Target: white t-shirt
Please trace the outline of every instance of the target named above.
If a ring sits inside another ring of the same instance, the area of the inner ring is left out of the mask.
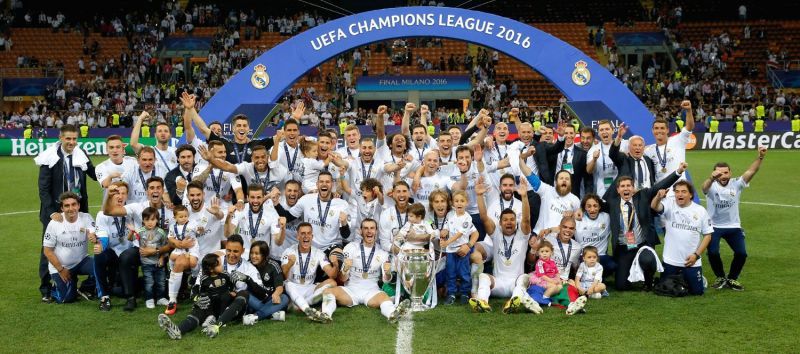
[[[94,221],[90,214],[79,212],[77,219],[74,223],[66,222],[66,217],[62,214],[63,222],[50,221],[46,229],[42,246],[52,248],[56,257],[64,268],[70,269],[78,265],[84,258],[88,257],[87,244],[89,233],[94,232],[95,228]],[[58,273],[55,267],[51,264],[48,265],[50,274]]]
[[[467,200],[467,205],[466,210],[467,214],[478,214],[477,199],[477,195],[475,191],[475,186],[477,185],[479,176],[482,174],[478,172],[477,162],[473,162],[471,167],[467,172],[467,186],[466,190],[468,199]],[[450,178],[447,188],[452,191],[455,184],[461,180],[461,172],[456,168]],[[490,183],[489,175],[488,174],[492,172],[491,167],[485,165],[483,174],[485,183]]]
[[[118,256],[133,245],[127,238],[128,230],[125,223],[132,222],[131,218],[125,217],[113,217],[105,215],[101,210],[97,215],[96,220],[96,233],[99,238],[102,233],[105,233],[108,237],[108,245]]]
[[[607,253],[610,233],[610,217],[608,213],[600,212],[595,220],[591,219],[587,214],[583,215],[582,219],[576,222],[576,228],[574,238],[580,244],[582,249],[587,246],[592,246],[596,247],[598,251],[598,255],[606,255]]]
[[[279,150],[279,163],[286,168],[287,173],[284,179],[284,182],[293,179],[299,181],[303,181],[303,160],[304,156],[300,148],[299,142],[296,149],[287,144],[286,141],[281,141],[278,146]]]
[[[347,173],[347,177],[349,182],[349,185],[355,195],[360,196],[362,193],[360,187],[364,179],[371,178],[377,179],[378,181],[382,180],[384,174],[383,167],[384,163],[380,159],[373,158],[373,161],[369,163],[364,163],[360,158],[349,162]]]
[[[739,212],[739,208],[741,193],[743,189],[749,186],[742,177],[737,177],[729,180],[727,185],[723,186],[716,181],[714,181],[706,194],[707,200],[707,209],[711,219],[713,227],[718,228],[741,228]]]
[[[554,248],[551,259],[556,263],[559,270],[561,280],[567,280],[572,266],[578,264],[582,248],[580,244],[572,238],[568,244],[562,244],[556,233],[551,233],[544,238],[551,243]]]
[[[135,168],[126,171],[122,178],[128,185],[128,195],[127,204],[146,202],[148,201],[146,184],[148,179],[153,176],[157,176],[154,170],[148,173],[142,172],[138,166],[133,167]]]
[[[347,214],[349,205],[344,200],[337,198],[333,198],[328,202],[322,202],[319,198],[318,192],[302,196],[297,202],[289,211],[294,217],[301,218],[312,225],[314,237],[312,242],[313,246],[320,249],[324,249],[329,246],[337,243],[342,244],[342,238],[339,232],[340,225],[339,220],[340,213]]]
[[[502,211],[506,209],[511,209],[516,216],[517,225],[519,226],[522,220],[522,201],[512,195],[512,199],[508,201],[504,199],[500,196],[499,190],[493,189],[485,195],[489,196],[486,199],[488,216],[497,223],[499,222]]]
[[[713,233],[713,229],[711,225],[711,220],[706,210],[701,206],[692,202],[688,207],[679,207],[674,200],[669,198],[661,201],[664,208],[662,216],[666,222],[666,229],[663,253],[663,258],[665,263],[678,267],[684,267],[685,260],[690,255],[695,252],[701,240],[704,235]],[[698,267],[702,265],[701,259],[697,259],[692,267]]]
[[[241,183],[237,175],[214,168],[206,179],[204,186],[204,203],[211,203],[212,198],[217,197],[220,201],[220,207],[227,208],[230,204],[229,202],[224,200],[223,197],[227,195],[231,189],[241,189],[242,187]],[[206,166],[197,165],[192,174],[194,177],[200,175],[208,167]],[[184,200],[188,200],[188,198],[184,198]]]
[[[603,266],[598,262],[593,266],[589,266],[584,262],[582,262],[579,267],[576,273],[576,278],[578,279],[582,286],[586,287],[591,284],[595,282],[602,283],[603,279]]]
[[[390,253],[395,234],[405,225],[408,220],[408,213],[399,213],[396,206],[392,206],[385,209],[381,212],[379,223],[379,244],[382,249]]]
[[[351,164],[355,161],[359,160],[360,155],[359,146],[355,149],[350,149],[346,146],[337,149],[334,151],[342,157],[348,160]]]
[[[321,171],[325,169],[324,161],[316,159],[308,158],[303,158],[302,187],[304,193],[309,193],[317,190],[316,184]]]
[[[539,218],[533,231],[538,234],[542,229],[554,227],[559,225],[563,217],[563,213],[567,211],[577,211],[580,207],[580,200],[573,193],[568,193],[564,196],[559,195],[554,187],[546,183],[542,182],[538,190],[534,191],[541,197],[541,204]]]
[[[249,260],[249,250],[253,241],[261,240],[268,243],[270,250],[270,258],[278,260],[284,249],[285,242],[280,246],[276,244],[275,240],[278,236],[280,232],[280,226],[278,222],[279,217],[273,206],[271,200],[267,200],[262,206],[259,212],[253,213],[248,204],[243,211],[236,211],[230,220],[230,224],[236,227],[238,234],[242,236],[244,243],[243,245],[244,249],[243,257]],[[255,228],[255,235],[251,230]]]
[[[490,235],[494,248],[494,256],[493,254],[494,264],[493,275],[499,279],[504,279],[508,281],[513,281],[520,275],[524,273],[524,267],[529,236],[524,234],[518,227],[513,236],[504,236],[502,232],[502,228],[498,226],[495,229],[494,233]],[[509,254],[509,258],[506,258],[507,249]]]
[[[348,201],[349,205],[349,217],[348,218],[351,231],[355,231],[355,237],[351,238],[350,242],[360,241],[360,228],[361,222],[365,219],[370,218],[379,222],[383,207],[376,198],[369,202],[366,202],[362,196],[355,195],[357,196],[350,196]]]
[[[455,253],[461,245],[467,244],[469,242],[472,232],[477,232],[472,220],[471,214],[465,212],[463,215],[456,215],[454,210],[447,214],[447,229],[449,233],[448,237],[456,237],[456,233],[461,233],[461,236],[447,245],[445,252],[448,253]]]
[[[252,162],[243,162],[235,165],[238,173],[244,179],[248,185],[259,184],[263,185],[268,192],[273,187],[281,183],[282,181],[287,180],[288,174],[286,167],[278,161],[272,161],[270,160],[267,165],[267,170],[263,172],[257,172]]]
[[[176,148],[172,146],[168,146],[165,151],[160,150],[155,145],[153,148],[155,152],[155,169],[156,175],[160,177],[165,178],[168,172],[179,165],[178,164],[176,153]]]
[[[389,253],[380,248],[377,244],[372,247],[363,247],[362,242],[352,242],[343,248],[344,258],[352,260],[352,265],[349,271],[349,278],[346,286],[351,287],[375,287],[381,278],[382,272],[382,265],[390,260]],[[363,278],[365,271],[367,274],[367,279]],[[365,267],[366,263],[369,263],[369,267]],[[374,249],[371,260],[370,256]],[[362,256],[362,246],[363,248],[363,259]]]
[[[126,211],[128,216],[133,223],[135,228],[142,228],[142,213],[145,208],[150,207],[149,201],[145,201],[138,203],[130,203],[125,206]],[[167,208],[162,204],[161,208],[157,208],[159,215],[162,219],[162,225],[166,227],[171,224],[174,220],[173,212],[172,209]]]
[[[297,234],[297,228],[299,224],[303,222],[302,217],[297,219],[290,221],[292,222],[287,221],[285,233],[284,246],[286,248],[295,246],[299,243],[296,236]],[[290,208],[286,202],[285,197],[281,195],[280,204],[285,210],[289,210]]]
[[[600,150],[600,155],[595,164],[595,169],[593,175],[596,193],[598,195],[602,196],[611,185],[618,174],[618,169],[612,160],[609,155],[610,145],[600,143],[592,146],[587,154],[587,165],[592,162],[594,152]],[[620,146],[620,152],[627,152],[627,141],[623,141]]]
[[[223,215],[222,219],[218,219],[206,209],[205,203],[200,210],[196,212],[189,206],[189,216],[188,227],[194,234],[198,242],[200,259],[207,254],[221,249],[221,242],[224,238],[223,225],[226,216],[224,214],[228,211],[221,208]]]
[[[314,284],[314,282],[318,268],[321,269],[330,264],[322,251],[312,246],[310,252],[308,253],[299,254],[298,247],[287,248],[283,253],[281,257],[281,264],[285,265],[289,263],[289,256],[295,256],[295,261],[293,265],[290,269],[285,281],[301,284],[301,280],[304,279],[303,284]],[[305,264],[307,261],[309,265],[305,268],[306,270],[305,276],[301,276],[301,264]]]
[[[168,232],[168,238],[172,238],[176,240],[181,241],[190,239],[195,240],[194,244],[191,248],[187,249],[181,249],[175,250],[183,253],[187,253],[195,257],[199,257],[200,252],[199,249],[199,243],[196,236],[196,229],[189,228],[188,222],[183,225],[178,225],[174,222],[170,224]]]
[[[658,146],[654,144],[649,145],[645,148],[644,155],[648,157],[653,161],[655,169],[655,180],[659,181],[666,177],[672,172],[678,169],[680,163],[686,161],[686,146],[689,142],[691,138],[692,132],[683,128],[680,133],[669,137],[666,146]],[[685,180],[685,174],[682,174],[679,180]]]
[[[441,189],[447,189],[447,186],[450,182],[450,178],[436,174],[432,176],[420,178],[420,187],[416,193],[412,193],[415,203],[420,203],[426,208],[426,212],[430,212],[429,197],[434,190]],[[408,180],[410,186],[413,182],[412,180]]]
[[[127,171],[131,171],[138,167],[138,163],[135,157],[125,156],[122,163],[118,165],[113,163],[109,158],[96,166],[95,170],[98,183],[102,185],[102,181],[110,174],[117,171],[121,177],[112,179],[111,182],[122,181]],[[104,198],[105,196],[105,188],[104,190]]]

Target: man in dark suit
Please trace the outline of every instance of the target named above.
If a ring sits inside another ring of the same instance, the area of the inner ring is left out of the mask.
[[[60,128],[59,143],[49,147],[35,158],[35,162],[39,167],[38,183],[40,203],[40,213],[39,217],[43,227],[42,238],[47,226],[54,214],[60,213],[59,196],[66,191],[75,192],[80,198],[80,212],[89,213],[87,187],[87,176],[96,181],[95,168],[88,156],[82,149],[77,148],[78,134],[77,127],[67,124]],[[41,293],[43,302],[51,302],[51,281],[48,266],[48,261],[41,249],[39,268],[40,285],[39,289]]]
[[[182,204],[182,198],[186,187],[192,180],[195,167],[195,156],[196,152],[193,146],[186,144],[177,148],[175,152],[178,162],[178,166],[169,171],[166,175],[164,179],[165,186],[167,190],[169,198],[173,205],[178,205]]]
[[[627,155],[620,152],[620,146],[623,136],[627,131],[627,125],[621,124],[614,142],[609,150],[609,156],[619,170],[618,176],[629,176],[634,179],[634,185],[636,189],[648,188],[654,185],[655,181],[655,166],[653,161],[648,157],[644,155],[645,146],[643,138],[639,136],[634,136],[630,138],[628,147],[629,151]]]
[[[543,126],[540,130],[534,137],[533,144],[536,149],[534,156],[537,165],[540,179],[544,182],[553,186],[555,174],[558,170],[555,170],[556,166],[556,159],[565,147],[564,130],[566,125],[561,125],[558,129],[558,139],[554,142],[553,128]]]
[[[614,256],[618,266],[615,281],[616,290],[628,290],[632,284],[628,281],[631,266],[638,255],[639,266],[642,270],[645,290],[651,289],[654,274],[657,267],[656,255],[652,251],[644,250],[639,255],[639,250],[645,246],[654,247],[660,243],[653,224],[653,215],[650,207],[650,203],[660,189],[667,188],[677,181],[687,166],[684,161],[676,171],[655,184],[652,188],[647,188],[636,190],[634,186],[634,180],[628,176],[617,177],[616,188],[609,188],[604,197],[605,202],[600,208],[610,215],[611,238],[614,245]]]
[[[585,193],[591,192],[591,177],[586,172],[586,164],[587,158],[586,151],[574,144],[575,133],[575,128],[571,125],[564,126],[564,148],[556,157],[554,168],[554,176],[558,171],[565,170],[571,173],[571,177],[572,193],[578,197],[582,197],[581,190],[583,189]]]

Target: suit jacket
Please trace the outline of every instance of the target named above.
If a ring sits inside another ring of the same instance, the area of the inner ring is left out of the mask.
[[[586,173],[586,168],[587,152],[576,145],[573,145],[572,150],[572,157],[571,161],[573,168],[573,172],[571,179],[572,193],[581,198],[581,185],[583,185],[585,193],[589,193],[593,191],[593,178]],[[552,166],[557,167],[557,162]],[[554,178],[556,173],[558,171],[553,172]],[[557,154],[556,159],[557,160],[558,156]]]
[[[617,179],[621,176],[628,176],[634,178],[636,181],[636,166],[637,160],[629,155],[620,152],[620,146],[613,143],[609,149],[609,156],[618,169],[618,174]],[[648,157],[643,155],[641,159],[644,159],[649,172],[649,178],[650,186],[653,186],[655,182],[655,163]]]
[[[62,193],[66,191],[64,171],[64,158],[59,148],[58,152],[60,159],[52,168],[45,165],[39,167],[38,185],[40,204],[40,222],[46,226],[49,222],[51,213],[61,212],[59,198]],[[80,212],[89,213],[89,208],[87,188],[87,176],[96,181],[97,180],[93,163],[89,159],[86,172],[79,168],[74,168],[79,177],[81,197],[80,202]]]
[[[637,216],[636,222],[640,224],[647,245],[653,247],[660,243],[654,227],[652,223],[653,219],[653,214],[651,210],[650,204],[653,198],[659,190],[668,188],[678,180],[680,176],[673,172],[655,184],[650,188],[645,188],[638,191],[634,194],[631,201]],[[621,198],[613,184],[607,191],[603,198],[605,201],[601,206],[601,210],[609,213],[610,218],[611,238],[614,246],[618,245],[618,238],[621,232],[621,228],[622,212],[620,208]]]
[[[534,156],[534,160],[536,163],[539,170],[539,176],[542,182],[552,185],[554,184],[554,178],[557,155],[564,149],[564,143],[563,139],[559,139],[553,144],[539,141],[540,135],[535,135],[532,144],[536,149]]]
[[[169,197],[173,204],[174,205],[178,205],[182,204],[182,195],[178,196],[177,191],[176,181],[177,177],[184,177],[180,169],[179,165],[168,172],[164,179],[164,183]],[[191,182],[190,180],[186,183]]]

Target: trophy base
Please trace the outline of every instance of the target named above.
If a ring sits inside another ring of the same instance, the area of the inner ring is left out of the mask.
[[[429,310],[430,308],[429,306],[423,303],[421,298],[419,299],[412,299],[410,307],[410,311],[413,312],[420,312]]]

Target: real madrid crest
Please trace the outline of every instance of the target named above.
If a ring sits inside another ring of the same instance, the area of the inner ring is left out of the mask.
[[[572,73],[571,77],[573,82],[574,83],[579,86],[583,86],[589,83],[591,76],[590,72],[587,67],[588,65],[585,61],[581,60],[575,63],[575,68]]]
[[[263,89],[267,87],[270,81],[269,76],[266,71],[266,66],[259,64],[254,67],[254,72],[251,76],[251,83],[255,88],[259,89]]]

